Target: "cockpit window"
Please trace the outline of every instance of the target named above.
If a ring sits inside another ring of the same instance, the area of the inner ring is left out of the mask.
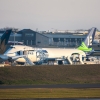
[[[42,52],[47,53],[49,53],[45,50],[42,50]]]
[[[14,47],[9,47],[12,48],[16,48]]]
[[[20,51],[18,51],[17,54],[20,55]]]

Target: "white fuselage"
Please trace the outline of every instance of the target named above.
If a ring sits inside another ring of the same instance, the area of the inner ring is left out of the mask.
[[[24,46],[20,45],[22,46],[18,45],[16,45],[13,47],[8,49],[5,53],[5,55],[9,56],[10,57],[16,56],[19,54],[16,52],[21,51],[27,51],[26,56],[33,62],[35,62],[41,60],[39,57],[41,56],[39,55],[40,53],[36,51],[41,50],[39,51],[43,50],[47,51],[45,53],[47,58],[59,58],[57,59],[64,57],[69,57],[67,56],[71,57],[73,53],[77,53],[81,55],[82,56],[86,56],[84,52],[80,50],[76,49],[72,49],[71,47],[71,49],[67,48],[41,48],[43,49],[37,48],[33,48],[28,46]],[[20,62],[26,62],[24,58],[19,58],[15,61]]]

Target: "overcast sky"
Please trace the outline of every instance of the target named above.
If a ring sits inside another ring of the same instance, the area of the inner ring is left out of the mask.
[[[39,31],[43,31],[44,30],[48,31],[48,30],[52,31],[57,29],[58,30],[68,30],[85,29],[89,29],[92,27],[97,27],[100,31],[100,0],[0,0],[0,28],[7,27],[12,27],[21,29],[25,28],[35,30],[38,28]]]

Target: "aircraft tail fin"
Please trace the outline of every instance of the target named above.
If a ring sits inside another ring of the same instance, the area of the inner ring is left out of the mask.
[[[0,54],[3,54],[5,52],[6,46],[8,42],[10,35],[12,31],[12,29],[8,29],[8,31],[7,29],[1,37],[0,40]]]
[[[85,51],[83,52],[88,52],[92,50],[93,49],[88,47],[93,44],[91,43],[93,42],[96,31],[96,28],[94,26],[89,32],[87,36],[78,48],[80,50]]]

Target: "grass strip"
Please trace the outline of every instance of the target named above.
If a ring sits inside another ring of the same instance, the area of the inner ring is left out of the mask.
[[[30,88],[28,89],[0,89],[0,99],[20,99],[35,98],[100,98],[100,88],[90,88],[78,89],[74,89],[70,88],[72,89],[64,88]]]
[[[33,84],[31,85],[38,84],[85,84],[90,83],[90,84],[94,83],[92,84],[100,83],[100,64],[91,65],[93,64],[89,65],[60,65],[54,66],[56,65],[45,66],[41,65],[33,66],[19,66],[11,67],[9,66],[5,67],[1,67],[0,70],[0,85],[23,85],[30,84],[28,85]]]

